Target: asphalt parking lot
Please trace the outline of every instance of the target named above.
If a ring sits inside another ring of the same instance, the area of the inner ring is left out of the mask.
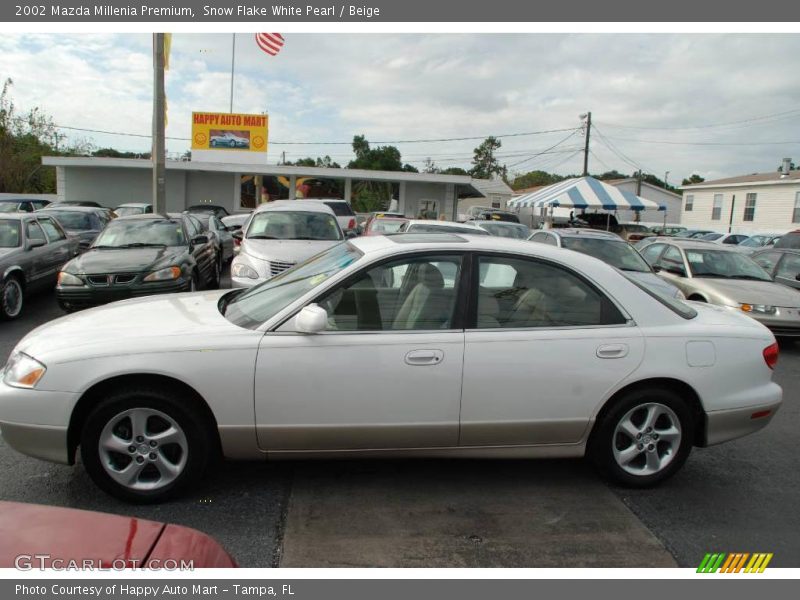
[[[752,436],[709,449],[695,449],[681,473],[657,489],[635,491],[608,486],[582,461],[349,461],[335,462],[227,463],[215,469],[199,489],[187,497],[161,505],[140,507],[120,503],[97,490],[79,464],[71,468],[42,462],[20,455],[0,441],[0,499],[73,507],[142,517],[195,527],[217,538],[243,566],[433,566],[502,567],[570,566],[696,566],[706,552],[774,552],[771,566],[800,567],[800,515],[800,458],[797,447],[800,418],[800,343],[784,343],[775,378],[784,388],[784,406],[768,428]],[[30,299],[20,320],[0,324],[0,354],[4,361],[18,340],[35,326],[62,315],[51,293]]]

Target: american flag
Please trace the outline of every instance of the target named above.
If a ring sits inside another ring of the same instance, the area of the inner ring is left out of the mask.
[[[255,33],[255,40],[258,46],[265,52],[272,56],[277,55],[280,51],[285,43],[282,35],[278,33]]]

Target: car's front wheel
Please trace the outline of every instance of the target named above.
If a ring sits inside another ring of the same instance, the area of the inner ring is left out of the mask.
[[[632,391],[617,401],[599,422],[590,440],[588,451],[596,464],[615,481],[630,487],[647,487],[658,484],[675,474],[687,459],[693,445],[694,429],[691,411],[681,396],[670,390],[652,388]]]
[[[207,425],[197,412],[187,408],[169,393],[153,388],[133,388],[111,394],[99,403],[88,416],[80,440],[82,460],[88,473],[96,484],[107,493],[128,502],[145,503],[161,501],[177,494],[201,478],[209,459],[209,448],[213,447]]]

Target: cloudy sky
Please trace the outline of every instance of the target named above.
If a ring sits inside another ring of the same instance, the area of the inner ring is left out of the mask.
[[[541,169],[567,174],[582,170],[582,132],[568,130],[580,126],[579,114],[592,111],[594,124],[590,170],[597,173],[614,168],[627,173],[639,168],[675,183],[695,171],[708,179],[775,169],[784,155],[800,162],[800,34],[663,35],[577,34],[439,34],[435,35],[285,34],[286,46],[276,58],[260,52],[251,34],[236,35],[234,112],[270,113],[270,162],[276,162],[285,150],[287,159],[328,154],[342,164],[351,158],[349,142],[354,134],[365,134],[370,142],[476,137],[556,130],[568,131],[504,137],[500,157],[513,173]],[[14,79],[13,96],[19,108],[39,106],[61,126],[147,135],[150,128],[152,77],[151,36],[135,34],[45,35],[3,35],[0,39],[0,77]],[[232,38],[230,34],[175,34],[167,83],[169,106],[168,151],[181,152],[188,149],[191,110],[228,111]],[[421,168],[427,156],[440,167],[467,166],[478,140],[457,141],[396,143],[405,160]],[[147,152],[148,138],[63,130],[71,137],[87,138],[97,146]]]

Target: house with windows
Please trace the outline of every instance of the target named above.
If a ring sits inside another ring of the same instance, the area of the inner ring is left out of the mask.
[[[790,170],[791,159],[784,159],[782,168],[778,171],[740,176],[704,182],[682,187],[683,201],[681,224],[690,229],[710,229],[714,231],[750,234],[761,233],[782,233],[800,228],[800,170]]]

